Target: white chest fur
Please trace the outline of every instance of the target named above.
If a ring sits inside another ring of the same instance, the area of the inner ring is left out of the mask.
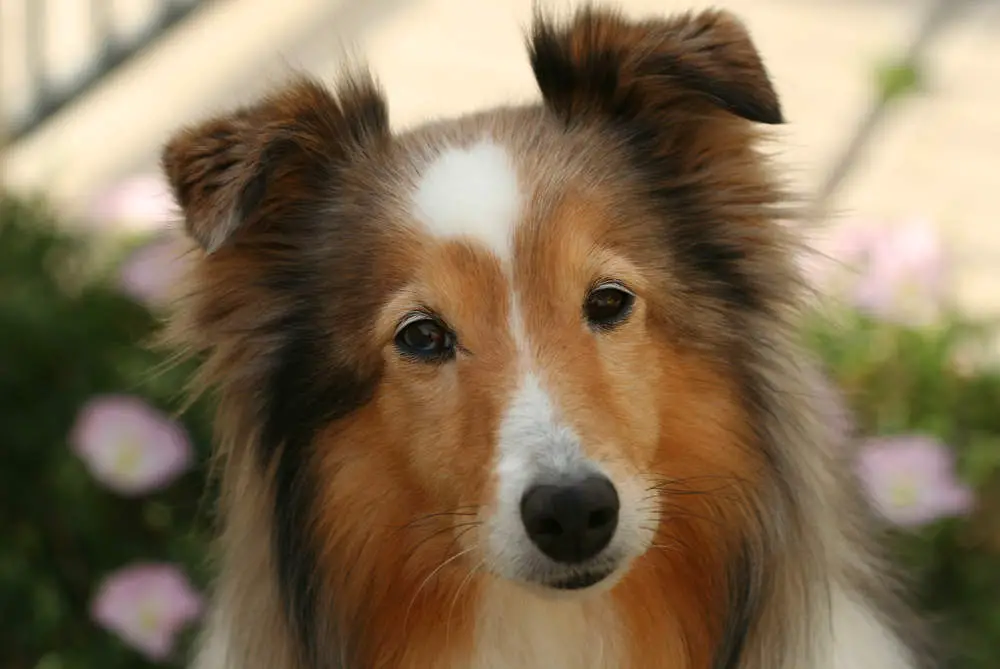
[[[494,584],[484,593],[478,616],[473,659],[470,665],[448,669],[621,669],[625,667],[628,633],[605,594],[584,598],[549,599],[537,596],[510,584]],[[858,667],[878,667],[882,669],[911,669],[913,662],[899,642],[867,607],[838,588],[833,588],[830,612],[833,616],[810,638],[815,647],[810,669],[854,669]]]
[[[622,669],[623,637],[621,623],[604,594],[586,598],[546,599],[524,591],[516,586],[499,584],[490,586],[481,601],[475,639],[475,650],[471,666],[460,669]]]

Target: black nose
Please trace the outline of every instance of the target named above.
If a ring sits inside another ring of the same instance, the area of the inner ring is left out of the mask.
[[[612,483],[604,476],[592,476],[578,482],[561,485],[537,485],[527,491],[521,501],[521,511],[522,521],[532,542],[545,554],[557,562],[568,563],[582,562],[596,555],[609,544],[617,526],[619,507],[618,495]]]

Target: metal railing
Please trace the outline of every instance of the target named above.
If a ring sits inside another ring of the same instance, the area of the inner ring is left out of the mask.
[[[820,218],[826,206],[864,154],[877,131],[895,109],[898,98],[908,91],[904,88],[897,90],[885,89],[879,92],[875,102],[859,121],[849,140],[827,174],[816,194],[814,204],[814,216]],[[904,48],[902,55],[893,62],[895,69],[902,71],[919,72],[932,49],[959,17],[974,4],[974,0],[934,0],[921,9],[922,13],[916,31]]]
[[[92,89],[113,70],[140,52],[181,20],[212,0],[70,0],[71,4],[50,0],[17,0],[3,0],[4,10],[0,15],[0,40],[6,39],[16,43],[14,48],[6,47],[4,71],[17,77],[15,100],[0,98],[0,122],[7,127],[0,129],[7,142],[15,141],[31,132],[73,101]],[[78,44],[75,53],[54,58],[52,54],[68,41]],[[58,77],[56,71],[60,60],[72,63],[72,76]],[[66,9],[73,9],[73,19],[65,16]]]

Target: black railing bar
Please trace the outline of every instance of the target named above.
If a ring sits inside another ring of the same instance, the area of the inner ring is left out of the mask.
[[[814,202],[814,217],[820,220],[825,207],[850,173],[868,146],[870,140],[895,106],[896,100],[882,96],[872,105],[856,127],[850,139],[818,190]],[[916,31],[899,62],[903,66],[913,68],[919,67],[926,53],[960,13],[971,5],[971,0],[936,0],[923,15]]]
[[[36,105],[46,96],[49,86],[46,64],[47,56],[46,13],[46,0],[28,0],[25,4],[25,60],[26,74],[29,82],[31,99],[29,104]]]
[[[46,95],[36,97],[34,106],[29,113],[19,121],[15,120],[7,133],[8,143],[13,143],[34,130],[77,98],[81,97],[97,87],[101,80],[124,62],[138,54],[153,42],[155,38],[164,33],[183,19],[208,3],[209,0],[181,4],[169,3],[159,20],[151,25],[138,37],[123,44],[117,44],[95,63],[90,69],[90,74],[80,77],[78,83],[57,91],[46,90]]]
[[[106,52],[112,48],[112,43],[117,37],[111,9],[112,0],[90,0],[91,37],[96,43],[95,51],[101,53],[101,59],[105,56]]]

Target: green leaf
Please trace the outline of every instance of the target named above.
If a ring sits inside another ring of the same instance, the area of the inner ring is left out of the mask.
[[[959,472],[962,478],[973,486],[978,488],[990,481],[1000,472],[1000,435],[984,433],[980,433],[971,437],[959,462]]]
[[[890,62],[879,66],[876,71],[876,77],[879,94],[883,101],[890,102],[916,91],[922,86],[922,75],[913,64],[902,62]]]

